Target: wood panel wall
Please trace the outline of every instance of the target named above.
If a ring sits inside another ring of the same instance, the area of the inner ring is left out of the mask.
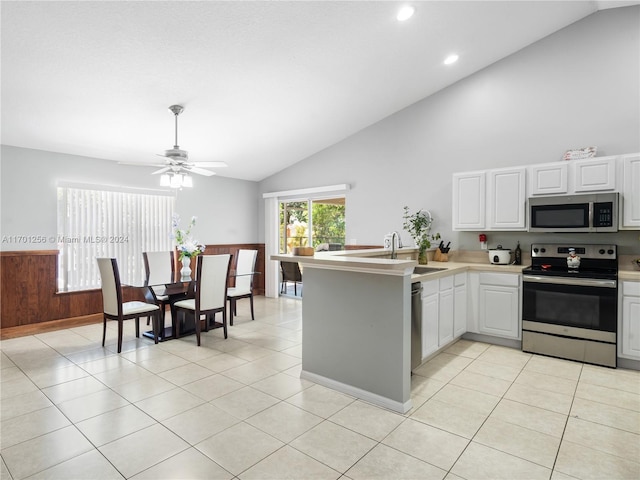
[[[57,250],[27,251],[0,252],[0,329],[89,316],[95,316],[96,321],[101,321],[102,299],[100,290],[88,290],[76,292],[57,292]],[[264,244],[230,244],[228,245],[206,245],[205,254],[215,254],[230,253],[234,255],[234,264],[238,249],[258,249],[256,268],[263,275],[256,275],[254,283],[254,294],[264,296],[264,282],[265,254]],[[134,289],[125,289],[124,298],[128,300],[139,298],[139,292]]]

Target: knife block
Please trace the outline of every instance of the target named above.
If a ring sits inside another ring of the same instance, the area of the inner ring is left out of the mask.
[[[442,253],[441,249],[437,247],[434,253],[433,260],[439,262],[447,262],[448,260],[448,253]]]

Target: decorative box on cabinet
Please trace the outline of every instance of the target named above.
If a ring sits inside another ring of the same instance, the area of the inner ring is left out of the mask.
[[[618,339],[619,350],[618,355],[622,357],[636,360],[640,360],[640,282],[624,281],[621,282],[620,297],[621,295],[620,329]]]
[[[597,157],[592,159],[578,160],[571,160],[570,164],[572,168],[573,186],[573,191],[577,193],[583,192],[606,191],[611,191],[616,189],[616,157]]]
[[[540,164],[530,166],[530,195],[534,196],[539,195],[567,194],[568,190],[568,162],[555,162],[553,163]]]

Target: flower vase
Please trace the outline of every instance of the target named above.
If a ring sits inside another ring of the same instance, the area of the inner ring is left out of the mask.
[[[190,279],[192,271],[190,267],[191,262],[191,258],[189,257],[183,257],[182,260],[182,267],[180,271],[181,277],[186,278],[184,277],[189,277]]]
[[[428,264],[427,252],[426,248],[421,248],[419,249],[418,258],[418,262],[420,265],[424,265]]]

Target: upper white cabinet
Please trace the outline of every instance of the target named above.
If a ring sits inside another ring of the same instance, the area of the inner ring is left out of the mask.
[[[601,157],[589,159],[569,161],[572,169],[573,188],[573,192],[579,193],[584,192],[607,191],[612,191],[616,189],[616,157]]]
[[[556,162],[536,165],[531,165],[529,174],[530,182],[529,190],[531,196],[542,195],[567,194],[568,190],[568,162]]]
[[[489,181],[489,200],[488,221],[489,229],[496,230],[524,230],[526,227],[525,205],[526,201],[526,170],[523,166],[522,168],[500,169],[496,169],[488,171]]]
[[[620,228],[636,229],[640,228],[640,153],[627,155],[622,156],[620,161],[622,165],[622,174],[620,217]]]
[[[454,230],[522,230],[526,229],[525,205],[526,201],[526,168],[516,168],[496,169],[485,171],[459,173],[453,174],[453,182],[452,217]],[[489,185],[487,189],[487,177]]]
[[[453,175],[452,221],[454,230],[481,230],[485,229],[486,223],[486,171],[478,171],[474,172],[458,173]]]

